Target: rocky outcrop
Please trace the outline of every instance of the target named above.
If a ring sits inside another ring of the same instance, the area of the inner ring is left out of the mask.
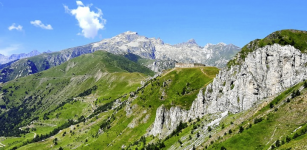
[[[213,113],[227,110],[231,112],[236,113],[250,108],[262,99],[276,94],[300,82],[307,77],[307,68],[306,70],[307,55],[292,46],[281,46],[277,44],[260,48],[247,55],[242,65],[233,66],[229,69],[225,69],[221,70],[212,83],[207,86],[206,93],[204,99],[205,106],[204,109],[204,113]]]
[[[167,69],[174,68],[175,66],[176,61],[172,60],[165,60],[167,61],[159,60],[155,60],[154,62],[146,66],[148,68],[155,72],[160,72]]]
[[[159,135],[160,138],[170,134],[178,125],[180,121],[187,122],[190,118],[193,119],[204,116],[205,114],[209,114],[227,112],[237,113],[250,108],[264,98],[275,95],[296,84],[307,78],[307,55],[292,46],[281,46],[277,44],[260,48],[248,54],[242,65],[233,66],[221,70],[212,83],[208,85],[204,95],[201,89],[196,99],[189,110],[183,110],[178,107],[173,107],[168,111],[163,105],[157,109],[155,121],[149,133],[156,136]]]
[[[170,110],[166,110],[168,109],[163,105],[157,109],[156,114],[155,121],[151,130],[149,134],[162,138],[170,134],[176,129],[180,122],[181,121],[182,121],[186,122],[187,116],[187,111],[182,109],[179,107],[171,107]]]
[[[159,138],[161,138],[165,137],[170,134],[176,129],[180,122],[187,122],[190,118],[192,119],[196,119],[197,117],[201,117],[204,115],[202,111],[204,106],[203,99],[203,90],[201,89],[194,102],[193,102],[190,110],[185,110],[177,106],[178,107],[171,107],[169,111],[164,105],[163,105],[158,108],[156,112],[155,122],[149,132],[150,135],[159,136]]]

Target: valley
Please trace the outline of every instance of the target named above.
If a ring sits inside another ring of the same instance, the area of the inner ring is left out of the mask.
[[[19,75],[1,84],[0,115],[0,149],[19,149],[23,150],[32,149],[125,149],[129,150],[150,149],[244,149],[306,149],[307,120],[305,119],[306,113],[307,78],[306,31],[292,30],[280,30],[272,33],[264,38],[252,41],[243,47],[224,67],[196,64],[198,57],[188,56],[196,60],[175,59],[173,52],[178,51],[183,47],[189,47],[195,50],[189,54],[198,53],[200,48],[194,40],[172,46],[165,44],[158,39],[149,39],[134,32],[126,32],[110,39],[106,39],[92,45],[98,49],[68,58],[53,66],[44,69],[43,58],[68,52],[68,50],[49,54],[44,54],[16,61],[12,64],[17,66],[11,70]],[[154,47],[172,47],[163,56],[168,58],[162,59],[162,53],[144,53],[138,49],[129,52],[123,51],[130,49],[122,47],[136,46],[145,40],[145,44],[160,43]],[[24,76],[21,70],[30,68],[17,64],[21,62],[34,65],[37,71]],[[227,45],[221,43],[216,45],[221,49]],[[208,50],[211,45],[207,45],[203,48]],[[35,64],[34,59],[41,65]],[[160,59],[149,58],[154,56]],[[151,63],[156,69],[150,67]]]

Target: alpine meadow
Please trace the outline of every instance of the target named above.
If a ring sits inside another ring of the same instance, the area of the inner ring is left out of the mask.
[[[0,150],[160,150],[307,150],[307,46],[306,15],[306,2],[299,1],[291,2],[269,2],[261,0],[256,2],[230,1],[163,1],[99,1],[91,0],[64,2],[32,0],[28,2],[0,0],[0,144]]]

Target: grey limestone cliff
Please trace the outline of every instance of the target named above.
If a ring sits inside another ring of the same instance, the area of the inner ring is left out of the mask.
[[[206,106],[204,109],[204,113],[213,113],[227,110],[234,113],[249,109],[261,99],[274,95],[300,82],[307,77],[307,68],[306,70],[307,55],[299,50],[294,48],[293,46],[281,46],[277,44],[260,48],[250,53],[245,59],[242,65],[233,66],[229,69],[222,69],[212,83],[208,85],[205,93],[204,102]]]
[[[156,113],[155,121],[150,130],[149,134],[157,136],[157,135],[162,138],[170,134],[178,125],[180,121],[187,122],[190,118],[193,119],[204,116],[206,114],[211,114],[225,112],[237,113],[250,108],[264,98],[275,95],[300,82],[307,78],[307,70],[306,66],[307,62],[307,55],[299,50],[294,48],[293,46],[282,46],[275,44],[270,46],[266,46],[258,49],[248,54],[242,65],[231,66],[231,68],[225,68],[221,70],[212,83],[207,86],[205,93],[201,90],[191,106],[190,110],[184,110],[178,107],[173,107],[168,110],[163,106],[159,107]]]
[[[149,132],[150,135],[159,136],[159,138],[161,138],[165,137],[170,134],[176,129],[180,122],[187,122],[190,118],[192,119],[196,119],[197,117],[201,117],[204,115],[202,111],[204,106],[203,99],[203,89],[201,89],[194,102],[193,102],[190,110],[186,110],[181,108],[177,106],[175,107],[171,107],[169,111],[164,105],[161,106],[157,109],[156,114],[155,121]]]

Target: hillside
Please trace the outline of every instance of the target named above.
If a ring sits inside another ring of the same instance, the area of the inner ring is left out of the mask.
[[[84,55],[66,62],[61,65],[42,72],[8,82],[1,85],[1,97],[0,104],[1,108],[0,117],[1,124],[0,125],[0,136],[17,136],[25,131],[19,129],[19,127],[29,124],[33,120],[42,119],[44,120],[48,118],[48,114],[62,106],[73,101],[75,97],[85,96],[93,93],[94,95],[90,101],[92,102],[86,105],[91,105],[93,109],[101,104],[106,103],[130,91],[134,90],[139,86],[141,81],[145,79],[150,75],[153,75],[153,72],[147,68],[139,65],[121,56],[114,55],[103,51],[96,51],[95,53]],[[65,119],[74,119],[86,115],[75,112],[75,116]],[[93,106],[96,100],[97,106]],[[63,121],[57,125],[59,125],[64,122]]]
[[[211,82],[218,70],[217,68],[211,67],[202,67],[198,68],[178,68],[169,70],[157,77],[147,81],[144,85],[128,95],[123,93],[123,95],[116,98],[110,98],[100,97],[94,102],[102,105],[98,106],[92,111],[87,111],[91,107],[88,100],[94,96],[93,94],[83,97],[78,98],[64,105],[59,107],[47,115],[46,120],[40,119],[28,126],[32,132],[25,135],[25,138],[9,138],[0,142],[11,148],[22,144],[21,141],[33,138],[33,132],[42,137],[53,129],[47,124],[55,124],[54,120],[65,120],[72,116],[71,112],[82,111],[82,115],[87,116],[85,120],[62,129],[56,135],[41,142],[25,145],[20,149],[30,149],[34,148],[45,149],[72,148],[82,149],[86,148],[90,149],[94,149],[98,147],[103,147],[106,149],[120,149],[124,144],[124,147],[129,147],[129,144],[139,140],[147,131],[151,126],[155,119],[156,109],[163,104],[169,107],[177,105],[184,109],[189,109],[200,88],[204,88],[207,84]],[[149,136],[145,140],[152,140]],[[56,139],[58,145],[54,145]],[[13,143],[19,140],[19,144]]]
[[[1,65],[1,69],[0,82],[6,82],[22,77],[30,75],[35,73],[40,72],[59,65],[71,59],[79,56],[85,54],[92,53],[91,48],[87,46],[80,46],[74,48],[68,49],[58,52],[49,53],[45,53],[35,56],[18,60],[16,61]]]

